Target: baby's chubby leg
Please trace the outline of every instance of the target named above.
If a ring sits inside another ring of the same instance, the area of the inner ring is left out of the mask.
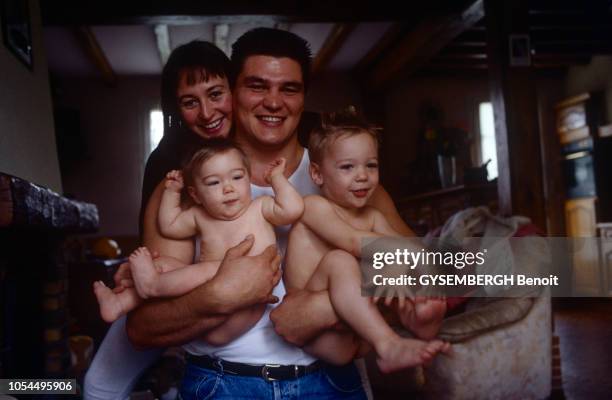
[[[135,289],[131,288],[126,288],[122,291],[118,293],[114,292],[101,281],[96,281],[92,286],[100,307],[100,313],[103,320],[107,322],[113,322],[133,309],[142,302]]]
[[[363,340],[356,335],[353,331],[345,327],[326,331],[304,346],[304,350],[311,355],[334,365],[344,365],[350,362],[358,356],[360,348],[364,345]],[[328,280],[326,276],[319,271],[319,267],[326,262],[334,262],[334,252],[329,252],[321,261],[310,278],[306,286],[306,290],[317,291],[328,290]],[[327,257],[329,260],[325,261]]]
[[[173,262],[163,259],[153,261],[150,253],[145,247],[141,247],[132,253],[129,258],[132,273],[135,285],[139,295],[143,298],[155,297],[176,296],[182,295],[207,281],[213,277],[217,270],[220,263],[217,263],[212,269],[210,264],[206,263],[195,264],[183,266],[177,265],[177,261]],[[167,272],[160,273],[156,267],[155,262],[159,263],[162,270],[170,270]]]
[[[372,345],[378,356],[377,361],[382,372],[389,372],[419,365],[429,361],[439,352],[448,350],[448,344],[438,340],[429,342],[401,337],[394,332],[384,320],[375,304],[367,297],[361,296],[361,275],[358,261],[350,254],[341,250],[333,250],[322,259],[315,273],[309,282],[309,286],[316,287],[327,286],[332,304],[338,315],[364,339]]]
[[[151,297],[157,296],[157,288],[160,274],[155,267],[151,254],[146,247],[140,247],[133,252],[129,257],[130,267],[134,281],[134,284],[139,295],[144,299]]]

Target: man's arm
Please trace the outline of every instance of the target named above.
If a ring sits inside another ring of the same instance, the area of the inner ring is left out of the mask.
[[[219,326],[232,314],[242,308],[261,303],[273,303],[279,300],[271,294],[272,290],[281,279],[280,259],[275,246],[270,246],[257,256],[245,256],[253,245],[254,239],[251,235],[238,245],[228,250],[214,278],[183,296],[167,299],[157,299],[145,303],[128,315],[127,326],[128,336],[134,345],[141,348],[152,347],[163,347],[184,344]]]
[[[383,213],[374,208],[371,209],[374,221],[373,226],[373,231],[381,234],[386,236],[395,237],[401,237],[402,235],[391,226],[387,220]]]
[[[222,324],[234,310],[254,304],[274,301],[271,291],[280,278],[279,258],[274,247],[270,247],[258,256],[244,257],[253,244],[252,236],[228,251],[215,278],[181,297],[147,301],[128,315],[127,326],[128,335],[133,344],[140,348],[183,344]],[[194,249],[192,240],[181,241],[166,239],[158,232],[157,213],[163,188],[162,182],[157,187],[147,205],[144,215],[144,226],[143,243],[152,251],[156,251],[163,255],[174,257],[186,264],[192,264]]]
[[[415,235],[414,231],[412,231],[404,221],[400,215],[388,192],[379,184],[368,202],[368,204],[381,212],[393,229],[403,236],[410,237]]]
[[[327,291],[311,292],[307,290],[297,290],[286,294],[282,301],[270,314],[270,318],[274,326],[275,331],[288,342],[297,346],[301,347],[313,339],[326,330],[334,328],[340,321],[333,308]]]

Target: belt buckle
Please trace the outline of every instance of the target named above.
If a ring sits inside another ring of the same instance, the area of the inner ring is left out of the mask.
[[[270,373],[269,369],[273,368],[277,368],[281,366],[278,364],[264,364],[262,368],[261,374],[263,379],[269,382],[273,381],[277,381],[278,379],[270,377]]]

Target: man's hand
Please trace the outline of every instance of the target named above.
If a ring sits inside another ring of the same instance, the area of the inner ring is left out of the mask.
[[[304,290],[299,290],[286,295],[281,304],[274,309],[270,315],[271,321],[273,322],[275,331],[288,342],[300,347],[304,345],[323,331],[329,329],[334,329],[339,322],[339,320],[332,307],[327,291],[315,292],[311,292]]]
[[[255,241],[253,235],[249,235],[245,240],[227,251],[216,275],[211,281],[218,299],[223,302],[223,310],[227,313],[232,313],[239,309],[261,303],[273,303],[278,302],[278,298],[272,295],[272,291],[281,279],[281,272],[280,268],[281,257],[278,253],[275,245],[270,245],[261,254],[254,256],[246,256]]]

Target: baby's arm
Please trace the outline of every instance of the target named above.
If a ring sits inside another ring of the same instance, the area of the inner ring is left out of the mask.
[[[357,257],[361,256],[362,239],[367,238],[379,238],[385,236],[379,233],[359,230],[355,229],[339,217],[328,200],[320,196],[312,195],[304,198],[305,210],[301,221],[316,234],[334,247],[348,252]]]
[[[291,184],[284,175],[286,161],[283,157],[273,163],[265,173],[265,178],[267,182],[271,184],[275,194],[274,198],[270,197],[266,197],[262,199],[262,213],[265,219],[272,224],[278,226],[292,224],[301,217],[304,210],[304,203],[302,197]]]
[[[168,173],[166,177],[165,186],[162,196],[158,214],[158,220],[160,231],[163,235],[171,239],[186,239],[196,234],[196,225],[194,211],[194,206],[186,210],[182,210],[180,205],[181,191],[183,187],[183,181],[181,171],[173,170]]]

